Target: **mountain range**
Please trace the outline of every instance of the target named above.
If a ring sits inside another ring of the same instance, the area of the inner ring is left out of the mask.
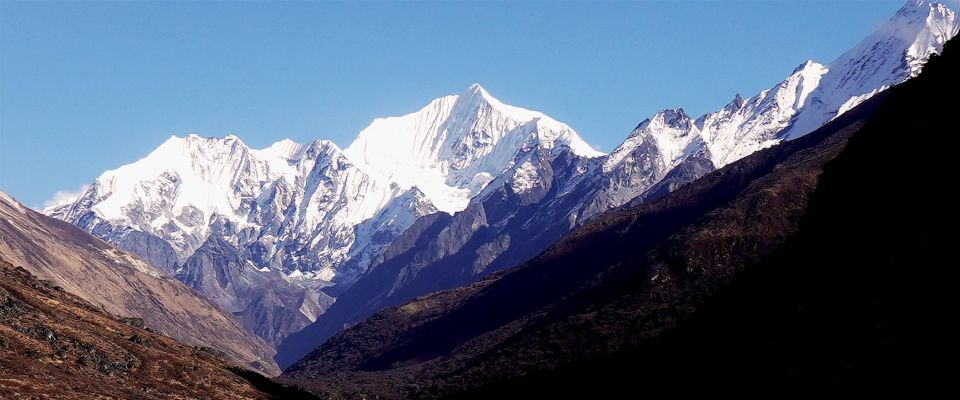
[[[953,339],[950,334],[952,246],[960,218],[956,205],[960,199],[953,187],[952,153],[960,141],[950,101],[931,101],[941,94],[960,91],[960,45],[954,40],[915,78],[865,100],[812,133],[760,150],[655,200],[639,201],[589,220],[530,261],[464,286],[419,297],[398,307],[387,308],[341,332],[285,370],[281,379],[330,398],[363,396],[392,398],[619,397],[627,393],[650,395],[742,395],[822,397],[840,394],[929,396],[951,388],[951,373],[942,367]],[[936,136],[941,145],[923,152],[909,136]],[[890,182],[912,182],[910,190],[890,190]]]
[[[137,256],[183,282],[230,313],[269,344],[278,347],[277,361],[282,368],[291,364],[344,329],[384,309],[436,291],[480,282],[536,257],[573,231],[596,229],[622,208],[661,204],[669,195],[710,173],[735,170],[743,158],[781,144],[780,149],[820,143],[806,136],[826,124],[842,125],[840,118],[891,87],[921,74],[924,63],[958,33],[957,14],[941,3],[918,0],[909,2],[871,36],[828,65],[805,61],[783,81],[749,99],[737,96],[722,109],[693,119],[680,108],[664,110],[641,122],[614,151],[606,155],[591,148],[572,128],[541,113],[503,104],[477,84],[460,94],[438,98],[411,115],[374,120],[344,151],[327,140],[302,145],[285,139],[265,149],[251,149],[238,138],[171,137],[143,159],[102,174],[78,198],[43,211]],[[812,161],[809,171],[817,171],[825,157]],[[787,157],[763,162],[767,166],[789,161]],[[407,360],[390,355],[383,360]]]
[[[632,201],[651,201],[708,173],[753,152],[808,133],[795,126],[809,107],[820,107],[838,97],[859,103],[888,87],[889,82],[901,82],[916,74],[919,65],[910,54],[934,54],[959,31],[956,13],[939,3],[909,2],[877,32],[898,32],[893,38],[876,33],[826,67],[809,61],[804,63],[784,81],[746,100],[738,96],[721,110],[692,119],[681,109],[667,109],[644,121],[609,156],[585,158],[572,153],[521,151],[514,165],[535,165],[536,174],[522,173],[523,168],[511,167],[473,199],[465,210],[450,217],[442,215],[421,219],[381,252],[365,275],[337,298],[337,302],[312,325],[285,341],[278,351],[278,362],[283,368],[342,329],[360,321],[385,307],[400,305],[420,295],[470,283],[490,273],[512,267],[539,254],[584,221]],[[845,81],[829,94],[830,100],[816,90],[820,83]],[[891,70],[861,70],[879,65],[901,65]],[[821,114],[821,126],[839,114],[839,108],[833,115]],[[850,62],[857,54],[871,62]],[[528,185],[530,175],[537,177],[537,185]],[[536,188],[525,192],[516,188]]]

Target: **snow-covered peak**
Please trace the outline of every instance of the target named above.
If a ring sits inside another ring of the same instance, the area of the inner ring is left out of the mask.
[[[250,246],[257,255],[257,267],[285,268],[289,272],[296,268],[306,268],[304,272],[333,268],[355,254],[373,251],[379,243],[369,238],[357,238],[354,230],[357,225],[381,213],[384,208],[391,206],[383,228],[393,232],[405,229],[420,212],[431,212],[428,201],[398,204],[395,200],[405,192],[387,179],[368,175],[356,167],[333,142],[318,140],[305,145],[286,139],[262,149],[250,149],[236,135],[219,138],[188,135],[184,137],[172,136],[141,160],[104,173],[75,201],[46,211],[50,215],[69,221],[105,238],[122,244],[130,230],[147,233],[170,244],[178,262],[182,262],[212,235],[219,235],[238,248]],[[382,238],[385,232],[368,229],[371,237]],[[316,276],[331,277],[336,274],[332,270]]]
[[[67,220],[77,219],[89,212],[115,226],[127,226],[166,238],[182,256],[189,255],[205,238],[215,220],[225,221],[240,229],[251,224],[248,214],[252,204],[267,189],[273,187],[279,179],[290,185],[307,185],[315,165],[330,166],[337,170],[350,169],[352,165],[336,145],[328,141],[316,141],[308,145],[302,145],[287,139],[260,150],[252,150],[236,136],[207,137],[191,134],[183,137],[173,135],[144,157],[134,162],[103,173],[74,203],[45,210],[48,214]],[[357,219],[370,216],[361,214]]]
[[[499,101],[492,97],[481,84],[477,83],[472,83],[459,97],[468,98],[472,96],[476,96],[482,98],[486,101]]]
[[[908,0],[905,5],[898,10],[890,20],[901,25],[909,25],[917,22],[921,22],[929,24],[936,24],[938,19],[949,15],[955,12],[951,8],[942,2],[929,0]]]
[[[535,121],[540,133],[538,137],[541,144],[548,148],[552,148],[562,145],[570,148],[575,154],[590,158],[602,156],[606,154],[596,150],[585,141],[569,126],[552,118],[538,111],[534,111],[506,104],[491,95],[478,83],[473,83],[464,94],[470,94],[478,96],[486,104],[515,121]]]
[[[185,137],[172,136],[145,157],[135,162],[103,173],[97,180],[95,186],[101,197],[93,209],[98,215],[107,220],[125,220],[129,218],[125,211],[132,203],[149,204],[172,201],[174,210],[184,207],[195,207],[208,216],[216,212],[223,214],[234,207],[229,199],[238,183],[238,169],[246,169],[255,179],[267,175],[267,168],[253,161],[249,148],[235,136],[230,135],[223,138],[203,137],[192,134]]]
[[[806,61],[802,63],[797,67],[795,68],[791,74],[791,76],[804,71],[812,67],[823,67],[822,65],[813,60],[806,60]]]
[[[369,257],[390,235],[399,234],[419,216],[439,210],[459,211],[494,178],[504,172],[519,151],[535,147],[551,151],[565,149],[585,157],[600,156],[569,127],[543,114],[502,103],[479,85],[471,85],[464,93],[437,98],[414,114],[375,120],[345,152],[327,139],[302,144],[286,138],[262,149],[252,149],[236,136],[206,137],[194,134],[170,137],[142,159],[104,173],[75,200],[46,211],[116,243],[151,239],[128,232],[142,232],[169,243],[177,261],[181,263],[212,235],[220,235],[231,244],[248,250],[259,267],[282,268],[287,274],[299,268],[304,273],[325,270],[324,278],[342,273],[332,270],[356,256]],[[172,268],[169,254],[163,254],[157,261]],[[130,244],[137,249],[144,244]]]
[[[668,109],[658,112],[648,124],[656,126],[671,127],[681,129],[688,129],[691,122],[690,118],[682,108],[675,108],[673,109]]]
[[[622,144],[616,148],[604,162],[603,171],[611,170],[638,147],[645,145],[657,149],[666,168],[671,167],[684,156],[699,149],[699,131],[695,126],[690,118],[682,108],[674,108],[660,111],[651,118],[646,119],[639,124]]]
[[[794,89],[793,102],[793,109],[800,109],[805,104],[808,97],[819,85],[822,78],[829,70],[829,68],[812,60],[808,60],[799,66],[787,79],[781,86]]]
[[[738,110],[742,108],[744,104],[744,100],[739,93],[737,93],[732,101],[725,106],[725,109],[732,111],[734,111]]]
[[[625,142],[613,152],[604,165],[604,170],[609,170],[640,145],[651,142],[655,143],[661,161],[668,166],[678,158],[697,153],[695,146],[704,145],[714,166],[719,168],[758,150],[808,133],[881,91],[918,74],[930,55],[941,52],[943,44],[958,33],[958,20],[955,12],[943,4],[924,0],[911,0],[875,32],[827,66],[809,60],[799,65],[785,80],[749,99],[743,99],[738,95],[722,109],[699,117],[691,124],[688,117],[679,109],[665,110],[638,125]]]
[[[572,128],[541,113],[505,104],[492,96],[480,84],[473,84],[462,94],[445,96],[434,100],[417,112],[398,117],[375,119],[345,151],[347,157],[372,174],[383,176],[405,188],[416,186],[441,210],[451,212],[462,210],[473,196],[507,167],[517,152],[533,137],[539,146],[548,149],[567,147],[576,154],[586,157],[595,157],[603,154],[590,147]]]
[[[264,149],[254,150],[254,153],[263,158],[274,158],[279,159],[294,160],[301,157],[305,146],[290,139],[286,138],[279,141]]]
[[[871,83],[865,79],[870,75],[884,83],[898,83],[898,79],[915,76],[930,55],[940,52],[945,42],[957,34],[959,21],[955,12],[942,3],[925,0],[911,0],[888,21],[854,48],[839,57],[830,64],[830,69],[843,69],[847,75],[840,83],[848,84],[853,83],[860,84]]]
[[[516,121],[530,121],[539,119],[543,119],[555,124],[560,125],[560,123],[540,112],[525,109],[506,104],[491,95],[478,83],[474,83],[462,94],[457,97],[466,105],[466,108],[474,108],[486,106],[492,107],[505,116]]]
[[[666,109],[641,122],[621,145],[615,149],[604,163],[603,169],[608,172],[635,151],[648,152],[655,148],[657,162],[668,170],[690,155],[697,154],[708,157],[715,167],[721,167],[755,151],[778,143],[776,135],[789,126],[793,118],[812,92],[818,87],[821,78],[827,71],[827,67],[812,61],[806,61],[797,67],[785,80],[753,97],[745,99],[738,94],[723,108],[715,112],[705,114],[694,120],[681,108]]]
[[[939,53],[946,42],[957,35],[960,24],[956,12],[942,3],[925,0],[911,0],[895,14],[895,15],[859,44],[829,64],[828,69],[816,90],[803,105],[804,110],[799,114],[794,124],[786,134],[785,138],[795,138],[806,134],[839,115],[844,113],[877,93],[917,75],[931,54]]]

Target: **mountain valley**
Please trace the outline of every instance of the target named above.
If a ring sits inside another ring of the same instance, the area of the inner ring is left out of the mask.
[[[673,105],[625,127],[603,153],[572,127],[540,111],[509,105],[477,83],[391,117],[375,118],[355,135],[300,142],[269,137],[210,136],[164,131],[135,162],[104,143],[94,147],[99,164],[55,167],[89,183],[78,192],[61,191],[41,206],[27,207],[7,187],[0,191],[0,398],[365,399],[600,397],[643,395],[757,394],[767,396],[932,395],[948,388],[948,328],[950,243],[956,239],[958,197],[951,191],[955,120],[960,23],[955,5],[931,0],[910,0],[851,48],[830,62],[778,60],[773,79],[695,114]],[[44,138],[3,134],[3,154],[10,156]],[[49,145],[51,155],[72,151],[66,141]],[[4,182],[30,173],[4,168]],[[438,86],[423,87],[413,101],[425,100]],[[214,108],[188,118],[222,118]],[[362,103],[371,112],[383,106],[365,95]],[[294,121],[268,120],[280,132]]]

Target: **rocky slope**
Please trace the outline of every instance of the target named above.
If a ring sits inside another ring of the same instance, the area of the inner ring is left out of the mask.
[[[308,398],[307,394],[277,385],[265,385],[250,374],[256,374],[226,361],[211,348],[186,346],[146,328],[140,319],[114,316],[68,292],[50,281],[39,280],[27,271],[0,259],[0,397],[11,399],[80,399],[99,398],[150,399],[245,399]]]
[[[229,358],[260,370],[268,375],[280,373],[272,359],[274,350],[213,303],[199,295],[173,277],[151,265],[100,240],[71,225],[32,211],[4,193],[0,192],[0,257],[78,296],[112,314],[141,318],[147,327],[191,345],[211,347],[222,351]]]
[[[180,280],[237,317],[242,324],[269,343],[279,343],[288,332],[296,332],[308,325],[332,303],[334,299],[321,291],[323,284],[313,280],[295,280],[284,275],[279,270],[259,269],[251,262],[243,257],[236,248],[217,236],[211,236],[177,271],[176,277]]]
[[[434,294],[382,312],[338,334],[285,372],[284,379],[329,396],[372,395],[399,397],[605,396],[628,392],[667,393],[733,392],[835,394],[845,392],[931,394],[949,388],[949,373],[940,367],[951,340],[944,315],[950,314],[948,266],[959,220],[950,154],[959,143],[951,103],[930,100],[960,90],[960,49],[952,42],[918,77],[861,104],[813,133],[752,154],[661,198],[598,216],[525,265],[464,288]],[[904,151],[904,136],[937,136],[941,145],[927,152]],[[888,190],[891,181],[916,183],[916,190]]]

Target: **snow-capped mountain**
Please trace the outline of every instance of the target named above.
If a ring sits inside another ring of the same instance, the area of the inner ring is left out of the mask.
[[[944,43],[957,35],[960,24],[956,12],[941,3],[924,0],[910,0],[893,17],[855,47],[826,66],[809,60],[800,65],[782,82],[745,100],[738,95],[722,109],[692,119],[680,108],[664,110],[644,121],[604,160],[601,177],[591,178],[599,189],[580,212],[579,219],[584,219],[625,203],[654,189],[675,187],[728,164],[756,151],[807,134],[883,90],[917,75],[928,57],[941,51]]]
[[[599,179],[603,189],[591,200],[595,203],[586,207],[581,218],[591,216],[643,194],[678,166],[685,164],[702,174],[724,166],[756,151],[808,133],[877,93],[918,74],[928,56],[939,52],[946,41],[958,34],[957,14],[942,4],[923,0],[911,0],[874,33],[845,54],[826,66],[809,60],[800,65],[782,82],[748,99],[737,96],[722,109],[693,119],[680,108],[663,110],[640,124],[629,136],[603,163],[604,177]]]
[[[877,93],[919,74],[922,67],[930,56],[941,52],[945,43],[957,35],[960,24],[956,11],[941,3],[928,0],[911,0],[885,24],[858,45],[829,64],[828,70],[815,90],[808,98],[790,130],[781,136],[787,138],[794,138],[805,134],[852,108]]]
[[[362,132],[345,153],[328,140],[302,145],[286,139],[263,149],[250,149],[238,137],[206,138],[195,135],[172,137],[144,158],[101,175],[76,201],[44,210],[48,214],[74,224],[173,273],[250,324],[250,328],[273,344],[314,320],[333,301],[319,290],[334,285],[347,286],[364,272],[378,251],[422,216],[442,210],[458,212],[493,179],[510,166],[520,150],[534,146],[551,151],[569,149],[586,157],[600,156],[569,127],[542,114],[504,104],[475,84],[462,94],[438,98],[418,112],[401,117],[378,119]],[[333,295],[343,289],[326,288]],[[269,294],[275,301],[264,301]]]
[[[174,272],[210,235],[221,235],[228,243],[245,250],[258,267],[282,270],[287,274],[306,273],[331,282],[336,275],[335,267],[349,256],[351,249],[355,254],[353,227],[387,210],[392,220],[402,223],[412,221],[414,208],[401,209],[391,205],[407,191],[384,179],[370,176],[354,166],[331,141],[318,141],[304,146],[285,140],[261,150],[250,149],[238,137],[208,138],[190,135],[184,138],[172,137],[142,160],[102,174],[74,204],[47,210],[49,214],[68,221],[121,245],[132,230],[162,239],[176,254],[175,263],[163,265]],[[417,204],[422,212],[433,212],[430,206]]]
[[[611,170],[638,146],[653,142],[659,153],[648,161],[669,170],[691,155],[703,155],[718,169],[758,150],[808,133],[881,91],[917,75],[925,62],[932,55],[940,52],[945,42],[957,35],[960,23],[955,12],[943,4],[926,0],[911,0],[874,33],[827,66],[809,60],[799,66],[784,81],[748,99],[743,99],[738,95],[721,110],[705,114],[693,120],[680,109],[668,109],[641,123],[625,142],[611,153],[604,165],[604,170]]]
[[[266,312],[246,306],[263,299],[222,297],[224,291],[266,295],[263,286],[282,287],[288,300],[269,304],[273,314],[282,315],[293,310],[294,316],[261,319],[277,323],[271,327],[248,326],[272,343],[312,322],[331,302],[318,293],[323,286],[354,279],[362,271],[339,268],[352,257],[368,257],[417,218],[436,210],[415,188],[405,190],[382,178],[370,176],[354,166],[330,141],[317,141],[303,146],[285,139],[265,149],[250,149],[238,137],[207,138],[191,135],[183,138],[172,137],[146,157],[134,163],[103,173],[75,203],[47,210],[48,214],[72,223],[177,275],[244,321],[259,322],[249,314]],[[218,238],[216,249],[224,253],[235,253],[252,266],[253,272],[241,276],[257,285],[233,280],[239,274],[219,274],[220,279],[199,280],[201,269],[224,270],[231,261],[225,257],[192,257],[210,238]],[[358,230],[376,221],[376,226]]]
[[[317,322],[285,341],[279,349],[278,361],[282,366],[294,361],[345,326],[353,324],[384,307],[401,304],[420,295],[472,282],[487,274],[519,264],[537,254],[588,218],[632,202],[656,198],[756,151],[812,131],[876,93],[916,75],[929,56],[940,51],[944,43],[957,34],[956,13],[941,4],[925,1],[911,1],[883,26],[848,53],[826,66],[807,60],[781,82],[745,100],[738,95],[722,109],[693,119],[680,108],[664,110],[640,123],[608,157],[575,151],[528,151],[518,153],[505,170],[468,203],[467,208],[451,217],[422,218],[374,259],[371,271],[349,288]]]
[[[535,142],[547,149],[569,148],[576,154],[588,157],[596,157],[604,154],[593,149],[568,126],[541,113],[504,104],[492,96],[478,84],[473,84],[462,94],[442,97],[434,100],[417,112],[399,117],[377,119],[360,133],[353,143],[345,150],[345,154],[370,173],[388,178],[406,188],[417,186],[440,210],[450,213],[462,210],[472,198],[507,167],[519,149],[528,143]]]

